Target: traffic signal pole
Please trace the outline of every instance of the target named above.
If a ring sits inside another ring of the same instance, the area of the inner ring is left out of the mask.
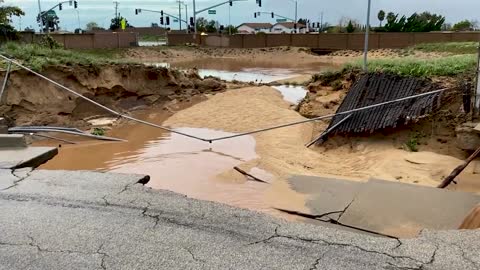
[[[196,5],[195,0],[193,0],[193,11],[194,23],[195,33],[197,33],[197,29],[196,22],[197,24],[196,15],[197,15],[201,13],[217,7],[234,2],[247,1],[249,0],[231,0],[227,1],[211,6],[207,8],[202,9],[198,11],[196,11]]]
[[[174,15],[167,13],[163,11],[152,10],[146,9],[135,9],[139,12],[143,12],[144,11],[148,12],[164,14],[165,15],[186,23],[187,24],[189,23],[185,20],[181,19],[178,17]]]
[[[58,7],[61,7],[63,3],[64,4],[68,3],[71,5],[73,2],[75,10],[77,8],[78,2],[76,1],[68,0],[70,1],[66,1],[60,2],[52,7],[46,11],[42,12],[41,9],[40,5],[40,1],[38,1],[40,11],[39,16],[39,23],[42,23],[41,29],[43,25],[43,22],[45,22],[45,18],[43,17],[47,16],[48,12],[53,10]],[[48,25],[46,28],[46,32],[48,33],[49,32]],[[43,32],[42,28],[40,32]],[[61,8],[60,9],[61,11]]]
[[[269,14],[269,15],[273,14],[275,16],[273,17],[278,17],[284,19],[294,22],[295,22],[295,19],[289,18],[278,14],[273,12],[254,12],[259,15],[262,14]]]

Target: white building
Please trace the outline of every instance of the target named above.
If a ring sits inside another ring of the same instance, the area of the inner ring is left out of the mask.
[[[280,22],[282,23],[277,23],[272,26],[271,28],[271,32],[274,33],[294,33],[295,31],[295,23],[293,22]],[[306,26],[302,24],[298,23],[296,25],[297,29],[297,33],[306,33]]]
[[[255,34],[261,32],[268,33],[271,31],[272,25],[273,24],[267,23],[244,23],[237,27],[238,33],[243,34]]]

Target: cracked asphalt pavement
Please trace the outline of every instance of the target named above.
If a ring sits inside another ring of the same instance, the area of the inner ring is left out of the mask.
[[[172,192],[153,190],[142,186],[149,180],[146,176],[87,172],[48,171],[23,169],[18,171],[0,170],[0,269],[268,269],[480,269],[480,231],[423,231],[419,237],[414,239],[396,239],[377,237],[308,224],[288,222],[258,213],[211,202],[195,200]]]

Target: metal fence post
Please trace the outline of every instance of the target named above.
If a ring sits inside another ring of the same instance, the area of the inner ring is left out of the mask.
[[[9,74],[11,70],[12,62],[10,61],[8,61],[8,63],[5,76],[2,87],[0,91],[0,105],[2,102],[3,94],[6,88],[9,76]]]

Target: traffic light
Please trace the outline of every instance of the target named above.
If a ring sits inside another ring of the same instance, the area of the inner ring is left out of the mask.
[[[262,7],[262,0],[256,0],[256,3],[260,6],[258,7]]]
[[[74,1],[74,8],[76,9],[78,6],[78,2],[76,1]]]
[[[194,18],[192,17],[190,17],[190,25],[193,26],[194,26]]]
[[[257,18],[257,12],[254,13],[254,18]]]
[[[170,18],[168,15],[166,18],[166,25],[170,25]]]
[[[223,26],[225,25],[220,25],[220,31],[223,31],[225,27]]]
[[[271,15],[272,18],[276,17],[275,16],[274,12],[272,12]]]
[[[233,6],[233,1],[229,1],[230,6]]]
[[[164,15],[164,13],[162,9],[161,12],[160,11],[162,18]]]
[[[62,3],[60,3],[59,5],[59,9],[61,12],[62,8]]]
[[[164,25],[164,17],[162,17],[164,16],[160,17],[160,24],[163,25]]]
[[[135,15],[138,15],[138,9],[135,9]]]

